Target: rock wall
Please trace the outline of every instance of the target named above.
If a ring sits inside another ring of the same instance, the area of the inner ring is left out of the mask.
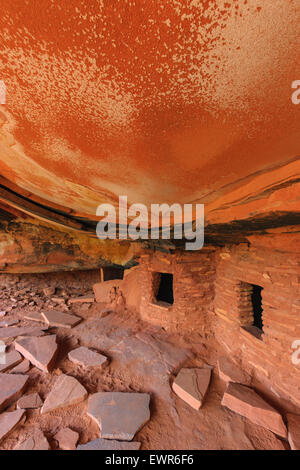
[[[90,269],[94,269],[102,267],[106,268],[106,278],[110,278],[110,270],[114,270],[112,265],[125,265],[133,261],[139,249],[137,245],[125,240],[99,240],[96,236],[92,237],[88,234],[78,233],[71,230],[54,227],[50,224],[28,218],[26,220],[18,219],[7,221],[0,220],[0,272],[15,273],[35,273]]]

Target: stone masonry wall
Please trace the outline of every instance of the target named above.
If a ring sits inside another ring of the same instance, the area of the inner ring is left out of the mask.
[[[167,254],[160,252],[146,254],[141,256],[139,273],[140,287],[142,294],[140,308],[141,317],[146,321],[174,330],[184,328],[185,331],[191,331],[196,329],[200,332],[205,330],[207,312],[211,309],[214,293],[215,267],[215,249],[204,249],[196,253],[188,252],[176,252],[176,254]],[[155,300],[159,282],[159,277],[158,273],[168,273],[173,274],[173,287],[174,301],[173,305],[167,306]]]
[[[216,273],[214,311],[215,319],[212,323],[213,330],[219,342],[229,355],[233,358],[256,379],[259,384],[272,392],[275,400],[285,399],[300,405],[300,366],[292,363],[292,343],[300,337],[300,253],[281,251],[277,250],[266,243],[262,246],[253,244],[249,245],[245,244],[230,248],[226,247],[217,254],[217,269]],[[249,284],[254,284],[263,287],[262,294],[262,304],[263,334],[261,340],[249,333],[243,327],[250,324],[253,310],[249,288]]]
[[[291,347],[295,340],[300,340],[300,235],[291,232],[284,234],[273,234],[250,237],[248,243],[220,248],[206,248],[197,252],[178,252],[170,254],[148,252],[141,256],[138,271],[139,286],[141,294],[140,311],[142,319],[168,329],[185,333],[195,331],[208,337],[214,337],[220,345],[219,355],[226,354],[251,376],[253,385],[271,400],[280,405],[284,403],[299,407],[300,403],[300,365],[292,363],[292,354],[296,351]],[[252,284],[262,287],[262,308],[263,332],[260,338],[251,333],[253,318],[253,307],[251,298]],[[174,302],[172,306],[156,301],[159,277],[158,273],[173,273],[173,284]]]

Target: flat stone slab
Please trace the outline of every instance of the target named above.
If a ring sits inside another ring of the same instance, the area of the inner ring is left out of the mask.
[[[288,425],[288,441],[292,450],[300,450],[300,415],[296,415],[289,412],[286,416]]]
[[[29,371],[30,367],[30,362],[26,359],[12,369],[9,370],[9,373],[14,374],[23,374]]]
[[[47,397],[41,410],[42,414],[61,408],[79,403],[87,398],[88,394],[85,388],[74,378],[67,375],[63,374],[58,377],[51,391]]]
[[[109,317],[101,318],[97,317],[83,322],[75,328],[76,337],[79,337],[83,344],[89,347],[92,347],[96,349],[107,350],[121,341],[127,336],[131,334],[131,329],[122,327],[121,328],[119,319],[115,318],[116,315],[112,313]]]
[[[19,323],[19,320],[13,319],[15,320],[11,319],[7,319],[7,320],[0,321],[0,328],[6,328],[10,326],[15,325]]]
[[[73,350],[69,352],[68,356],[69,360],[76,364],[86,367],[100,367],[106,363],[107,361],[107,357],[89,349],[85,347],[80,347],[78,348]]]
[[[44,335],[44,332],[42,328],[32,327],[6,327],[0,329],[0,339],[7,338],[13,338],[21,336],[36,336],[38,337]]]
[[[61,304],[65,304],[66,300],[64,297],[52,297],[51,299],[54,303]]]
[[[101,433],[101,438],[131,441],[136,434],[150,418],[149,404],[151,395],[143,393],[104,392],[99,392],[90,397],[88,403],[88,415],[96,421],[99,426]]]
[[[70,298],[68,301],[69,304],[82,303],[94,303],[95,299],[95,297],[89,296],[85,296],[87,297],[81,296],[83,297]]]
[[[16,350],[12,350],[4,355],[4,362],[6,363],[2,364],[0,361],[0,372],[5,372],[22,362],[23,359],[21,355]]]
[[[222,399],[222,405],[239,414],[247,418],[253,423],[263,427],[284,438],[287,438],[287,429],[279,412],[272,407],[252,389],[243,385],[234,383],[229,383]]]
[[[50,310],[45,312],[41,312],[41,315],[44,320],[49,326],[53,327],[72,328],[78,324],[82,321],[82,318],[78,317],[79,316],[72,315],[54,310]]]
[[[40,312],[31,312],[33,313],[28,313],[24,315],[24,318],[31,321],[40,322],[45,323],[45,321],[42,317]]]
[[[6,408],[10,405],[15,401],[19,399],[25,388],[29,377],[25,375],[10,374],[0,373],[0,412]]]
[[[17,403],[17,409],[36,409],[41,407],[43,403],[38,393],[34,393],[32,394],[26,395],[20,398]]]
[[[211,368],[201,368],[203,369],[195,368],[182,368],[173,383],[172,388],[175,393],[183,400],[190,405],[193,409],[199,410],[203,403],[208,390],[209,385],[211,378]]]
[[[25,415],[25,411],[23,410],[15,410],[17,411],[2,413],[0,416],[0,442],[11,432],[16,428],[22,419]]]
[[[78,442],[79,436],[79,434],[69,428],[62,428],[54,437],[58,442],[59,448],[63,450],[76,450],[76,446]]]
[[[113,440],[104,439],[100,438],[78,446],[76,450],[111,450],[118,451],[127,450],[131,451],[140,449],[141,443],[133,441],[132,442],[128,442]]]
[[[56,341],[56,335],[46,335],[48,336],[36,337],[22,338],[15,341],[15,349],[19,352],[34,365],[43,371],[48,372],[52,370],[54,366],[55,361],[58,348]]]
[[[46,450],[50,450],[50,446],[48,441],[46,437],[44,435],[42,431],[38,430],[36,431],[35,431],[33,436],[31,436],[20,444],[13,450],[25,450],[29,451],[36,450],[44,451]]]
[[[160,340],[148,335],[139,333],[135,336],[126,337],[108,349],[110,355],[131,373],[135,375],[148,376],[155,377],[155,382],[160,382],[164,381],[169,387],[169,374],[176,368],[180,367],[191,355],[188,350],[177,348],[169,343]],[[105,317],[102,321],[106,321]]]
[[[223,357],[218,360],[218,370],[220,379],[227,383],[231,382],[238,383],[245,385],[250,385],[252,379],[246,374],[235,364],[226,357]]]

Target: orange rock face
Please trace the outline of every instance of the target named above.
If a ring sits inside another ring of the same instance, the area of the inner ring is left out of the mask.
[[[49,207],[63,207],[66,213],[83,214],[92,219],[100,202],[115,202],[119,195],[126,194],[129,202],[154,203],[200,201],[207,205],[207,219],[216,224],[277,211],[298,211],[299,199],[299,159],[299,127],[300,107],[292,103],[292,81],[299,79],[300,21],[300,6],[297,0],[283,2],[279,0],[229,1],[165,1],[143,0],[139,2],[84,0],[47,0],[26,2],[17,0],[2,4],[0,23],[0,79],[6,84],[6,104],[0,105],[0,172],[7,182],[16,184],[32,200],[43,201]]]

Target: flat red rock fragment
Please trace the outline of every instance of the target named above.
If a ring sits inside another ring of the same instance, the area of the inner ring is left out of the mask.
[[[54,365],[56,357],[58,347],[56,341],[56,335],[46,335],[48,336],[22,338],[15,341],[15,349],[19,352],[34,365],[40,369],[46,372],[50,372]]]
[[[41,315],[44,320],[49,326],[53,327],[72,328],[78,324],[82,321],[82,318],[72,315],[54,310],[50,310],[52,311],[41,312]]]
[[[25,375],[10,374],[0,373],[0,412],[6,408],[10,405],[15,401],[19,399],[25,388],[29,377]]]
[[[34,393],[32,394],[26,395],[20,398],[17,403],[17,409],[34,409],[39,408],[41,407],[43,403],[38,393]]]
[[[73,350],[69,352],[68,356],[69,360],[76,364],[86,367],[100,367],[106,363],[107,361],[107,357],[89,349],[85,347],[80,347],[78,348]]]
[[[209,385],[211,377],[211,369],[207,368],[200,369],[196,368],[182,368],[173,383],[172,389],[178,396],[192,407],[198,411],[202,405],[208,390]]]
[[[46,437],[44,435],[42,431],[38,430],[36,431],[35,431],[33,435],[28,438],[15,448],[14,450],[25,450],[29,451],[36,450],[44,451],[46,450],[50,450],[50,446],[48,441]]]
[[[93,395],[89,398],[88,409],[88,415],[96,421],[101,431],[101,438],[131,441],[136,433],[139,431],[150,418],[149,404],[150,400],[149,394],[141,393],[109,392],[100,392]]]
[[[19,364],[12,369],[9,370],[9,373],[14,374],[22,374],[27,373],[30,368],[30,363],[27,359],[25,360],[24,360]]]
[[[14,320],[12,319],[6,319],[8,320],[1,321],[0,324],[0,328],[7,328],[7,327],[15,325],[19,323],[19,320],[15,319]]]
[[[247,418],[253,423],[263,427],[284,438],[287,438],[287,429],[279,412],[272,407],[252,389],[243,385],[233,383],[229,383],[222,399],[222,405],[239,414]]]
[[[88,394],[85,388],[74,378],[67,375],[63,374],[58,377],[51,391],[47,397],[41,410],[42,414],[61,408],[72,405],[76,404],[86,399]]]
[[[21,336],[40,336],[44,335],[44,332],[42,328],[32,327],[6,327],[0,329],[0,339],[7,338],[13,338]]]
[[[40,312],[33,312],[31,313],[26,313],[24,316],[24,318],[28,320],[37,322],[41,322],[45,323],[45,321],[42,317]]]
[[[0,366],[0,373],[5,372],[21,363],[23,359],[21,355],[15,350],[13,350],[9,352],[4,354],[2,359],[2,355],[1,357]]]
[[[15,429],[25,415],[25,411],[23,410],[15,410],[17,411],[2,413],[0,416],[0,442],[11,432]]]
[[[60,449],[65,450],[75,450],[79,438],[79,434],[69,428],[63,428],[53,437],[58,441],[59,447]]]

